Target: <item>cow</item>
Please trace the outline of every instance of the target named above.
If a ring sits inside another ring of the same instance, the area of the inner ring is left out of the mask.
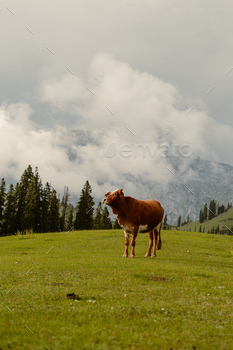
[[[111,207],[113,212],[117,217],[119,225],[123,228],[125,237],[125,251],[123,257],[128,257],[129,236],[132,232],[132,237],[131,244],[132,248],[130,258],[135,258],[135,245],[138,232],[143,233],[148,233],[149,239],[149,246],[145,257],[151,256],[153,258],[156,257],[156,249],[160,250],[162,245],[160,232],[162,225],[164,213],[164,210],[158,201],[153,199],[145,200],[138,200],[129,196],[124,196],[123,189],[118,189],[114,191],[106,193],[104,198],[102,199],[102,203]],[[152,256],[151,254],[152,245],[153,248]]]

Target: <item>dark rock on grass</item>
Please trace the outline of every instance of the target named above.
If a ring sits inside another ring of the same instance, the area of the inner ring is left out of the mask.
[[[77,294],[76,296],[74,293],[69,293],[71,294],[67,294],[66,298],[73,299],[77,300],[80,299]]]

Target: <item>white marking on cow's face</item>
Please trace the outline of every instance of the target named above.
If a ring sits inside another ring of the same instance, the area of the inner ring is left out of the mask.
[[[138,232],[145,231],[148,229],[148,225],[140,225],[138,231]]]

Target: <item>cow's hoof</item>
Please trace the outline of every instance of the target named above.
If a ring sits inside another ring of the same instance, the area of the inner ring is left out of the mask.
[[[150,254],[146,254],[145,257],[147,257],[152,256]]]
[[[155,258],[156,256],[157,255],[152,255],[151,258]]]
[[[124,253],[123,258],[127,258],[129,256],[125,254]]]
[[[130,258],[134,258],[135,256],[134,255],[130,255]]]

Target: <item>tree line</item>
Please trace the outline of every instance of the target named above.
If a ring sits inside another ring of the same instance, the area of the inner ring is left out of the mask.
[[[189,215],[188,213],[187,220],[188,221],[184,220],[183,223],[180,215],[178,218],[177,225],[177,227],[183,226],[187,224],[192,222],[189,216]]]
[[[100,201],[94,213],[94,199],[91,195],[92,191],[91,186],[87,180],[81,192],[79,200],[75,208],[69,201],[69,191],[66,185],[64,189],[64,194],[61,201],[56,191],[47,181],[43,187],[38,168],[33,172],[32,167],[29,165],[22,175],[20,181],[16,185],[10,184],[8,191],[6,191],[6,184],[3,177],[0,187],[0,236],[7,236],[18,232],[23,233],[27,230],[31,230],[36,233],[63,231],[73,229],[77,230],[104,229],[120,228],[116,219],[112,224],[107,207],[103,207]]]
[[[229,203],[229,201],[226,207],[224,204],[221,204],[221,205],[214,200],[211,200],[208,208],[207,203],[204,206],[203,211],[202,209],[200,210],[199,219],[200,223],[202,223],[207,220],[210,220],[219,215],[225,212],[232,207],[232,203]]]
[[[195,226],[194,228],[194,232],[206,233],[213,234],[218,234],[233,235],[233,226],[230,228],[223,227],[223,223],[221,223],[216,226],[212,226],[211,228],[206,229],[204,225],[203,229],[200,224],[199,229]],[[191,228],[188,228],[183,231],[190,231],[191,233]]]
[[[215,217],[225,212],[232,207],[232,203],[230,203],[228,202],[227,206],[223,204],[218,204],[220,203],[215,200],[211,200],[209,206],[207,206],[207,203],[205,203],[204,208],[200,210],[199,217],[199,219],[200,223],[204,223],[204,221],[213,219]],[[182,222],[181,216],[178,217],[177,226],[178,227],[183,226],[189,223],[191,223],[191,221],[188,214],[187,219]]]

